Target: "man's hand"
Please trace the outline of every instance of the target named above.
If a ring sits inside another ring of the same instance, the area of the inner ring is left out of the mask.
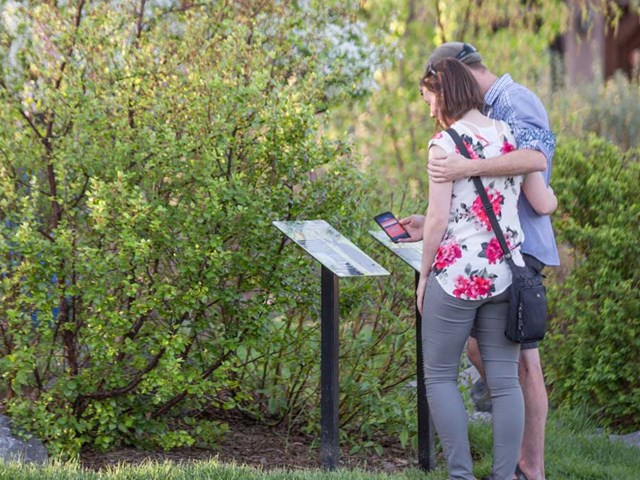
[[[443,156],[433,156],[429,158],[428,167],[429,178],[436,183],[444,183],[471,176],[469,169],[472,165],[468,159],[457,153],[450,153]]]
[[[422,215],[415,214],[408,217],[399,220],[399,224],[403,226],[410,236],[410,238],[402,238],[397,241],[401,242],[414,242],[419,241],[423,239],[423,232],[425,217]]]

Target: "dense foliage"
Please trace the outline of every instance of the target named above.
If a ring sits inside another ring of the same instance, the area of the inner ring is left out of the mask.
[[[555,401],[567,405],[582,405],[609,423],[620,427],[637,429],[640,424],[640,360],[637,355],[640,344],[640,234],[640,151],[634,149],[625,153],[613,145],[595,137],[589,139],[561,141],[557,154],[554,175],[560,206],[555,225],[560,240],[568,249],[564,269],[567,273],[558,279],[552,290],[551,314],[553,319],[550,337],[544,343],[546,370]]]
[[[348,7],[280,2],[207,2],[195,5],[167,2],[80,2],[57,5],[4,3],[1,37],[4,55],[0,75],[0,248],[1,254],[0,355],[3,407],[15,421],[45,440],[53,451],[77,452],[83,445],[105,448],[124,443],[165,447],[213,441],[225,430],[208,412],[236,407],[261,418],[315,420],[308,412],[317,405],[317,356],[318,278],[316,268],[298,249],[287,246],[272,220],[324,218],[344,231],[360,231],[370,183],[356,168],[348,144],[319,138],[321,115],[334,102],[360,96],[372,88],[371,72],[386,52],[370,43]],[[377,383],[360,382],[355,374],[344,398],[381,395],[403,377],[394,370],[408,364],[407,354],[392,355],[404,343],[402,318],[383,307],[373,318],[384,327],[375,332],[365,324],[374,305],[362,299],[379,285],[369,282],[344,307],[350,347],[345,369],[377,376]],[[354,424],[376,404],[346,401],[347,415]],[[410,319],[410,287],[392,305]],[[381,358],[372,353],[391,342]],[[401,327],[399,336],[384,334]]]

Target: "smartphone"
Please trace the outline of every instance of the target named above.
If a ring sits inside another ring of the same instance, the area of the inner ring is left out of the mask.
[[[374,219],[379,226],[383,229],[394,243],[397,243],[398,240],[404,238],[410,238],[410,234],[400,224],[394,215],[390,212],[385,212],[375,216]]]

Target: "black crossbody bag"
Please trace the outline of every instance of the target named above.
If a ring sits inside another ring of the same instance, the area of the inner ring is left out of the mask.
[[[519,343],[526,343],[542,340],[545,336],[547,313],[546,291],[542,282],[544,277],[538,272],[528,266],[520,267],[514,263],[503,233],[488,197],[481,179],[477,177],[472,177],[476,189],[481,199],[486,213],[508,264],[512,272],[512,282],[509,292],[509,304],[505,336],[511,341]],[[458,133],[450,127],[447,132],[455,142],[461,155],[471,158],[469,153]]]

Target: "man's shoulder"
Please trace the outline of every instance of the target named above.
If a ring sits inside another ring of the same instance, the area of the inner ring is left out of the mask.
[[[506,115],[508,123],[519,122],[532,125],[543,128],[549,128],[548,114],[541,100],[532,90],[517,82],[511,81],[502,91],[498,97],[496,103],[499,111]]]
[[[532,90],[525,86],[517,82],[513,81],[503,90],[501,97],[502,96],[508,97],[515,104],[522,102],[534,104],[544,108],[542,102],[538,96]]]

